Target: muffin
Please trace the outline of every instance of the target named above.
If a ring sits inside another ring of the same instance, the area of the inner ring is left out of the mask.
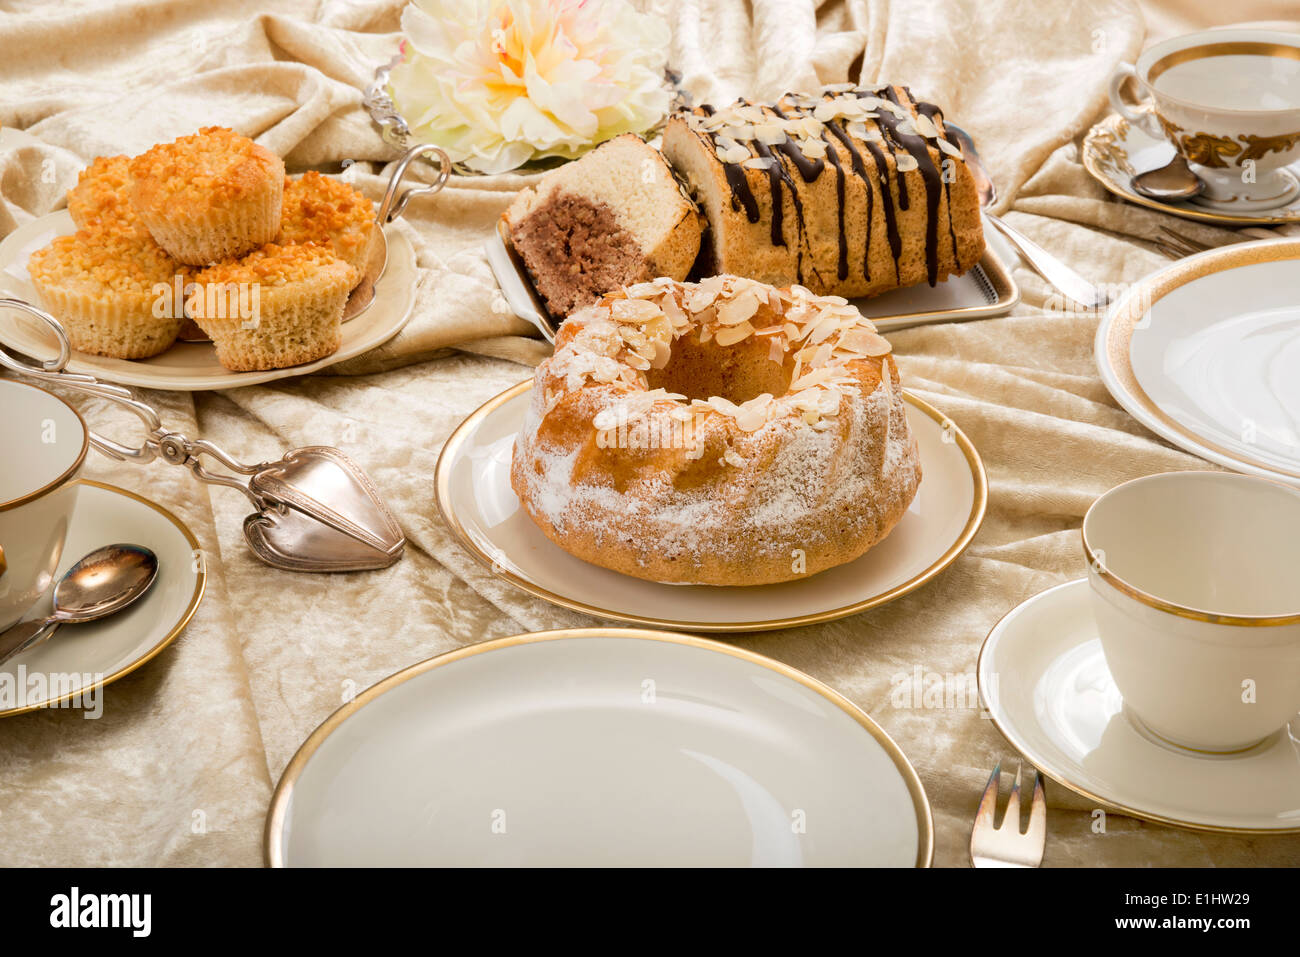
[[[284,175],[283,161],[268,150],[226,128],[206,127],[198,133],[156,146],[130,162],[131,201],[138,216],[158,244],[176,260],[195,266],[236,259],[274,240],[280,228]]]
[[[365,273],[369,249],[375,227],[375,209],[370,200],[348,184],[314,171],[309,171],[297,180],[285,179],[280,234],[276,241],[280,244],[296,244],[312,242],[331,248],[337,256],[358,271],[358,281]]]
[[[63,323],[73,348],[84,353],[123,359],[143,359],[162,353],[173,344],[184,320],[181,295],[175,294],[188,280],[187,271],[148,237],[121,230],[82,230],[73,235],[60,237],[32,255],[26,267],[43,306]]]
[[[336,352],[341,344],[341,320],[346,300],[357,279],[356,271],[325,246],[310,243],[297,245],[268,244],[238,261],[216,264],[195,276],[195,287],[186,302],[188,314],[214,343],[220,363],[232,372],[283,368],[317,360]]]
[[[79,174],[77,185],[68,191],[67,200],[69,212],[78,230],[123,230],[146,238],[150,235],[137,215],[130,199],[132,180],[129,170],[130,157],[119,155],[110,157],[98,157]]]

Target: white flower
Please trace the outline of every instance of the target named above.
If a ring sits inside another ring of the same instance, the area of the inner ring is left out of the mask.
[[[625,0],[418,0],[403,11],[404,59],[391,73],[391,94],[416,139],[441,146],[455,160],[483,173],[503,172],[542,156],[574,157],[598,143],[625,132],[642,132],[655,125],[668,110],[671,95],[663,80],[670,37],[667,25],[657,17],[639,13]]]

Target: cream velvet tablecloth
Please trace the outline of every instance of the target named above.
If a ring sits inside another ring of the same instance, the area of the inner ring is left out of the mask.
[[[259,865],[263,817],[272,788],[297,746],[348,694],[416,661],[486,637],[595,622],[532,599],[495,579],[457,546],[436,512],[432,473],[442,441],[478,404],[525,377],[546,351],[501,302],[480,246],[522,177],[458,179],[436,199],[416,201],[401,226],[417,245],[422,275],[414,320],[387,346],[322,375],[219,394],[149,394],[174,428],[207,437],[253,461],[301,444],[337,444],[370,470],[411,540],[405,560],[389,571],[311,577],[267,569],[248,554],[239,527],[248,503],[235,491],[204,486],[161,462],[144,469],[92,458],[88,474],[148,494],[186,519],[210,555],[208,596],[186,633],[158,659],[107,689],[103,719],[89,722],[73,711],[40,712],[0,721],[0,864]],[[935,809],[937,864],[964,866],[970,822],[990,767],[1018,756],[976,709],[902,710],[891,702],[891,677],[902,672],[970,673],[987,630],[1014,605],[1048,586],[1084,574],[1077,526],[1092,498],[1129,477],[1205,464],[1159,441],[1117,407],[1098,380],[1091,352],[1097,316],[1044,309],[1049,291],[1033,273],[1017,267],[1024,300],[1009,317],[906,331],[891,336],[907,386],[954,418],[981,451],[991,479],[988,518],[967,554],[931,584],[887,607],[822,626],[727,639],[805,670],[859,703],[897,740],[917,768]],[[1110,200],[1078,164],[1077,141],[1104,112],[1104,81],[1117,60],[1133,59],[1144,43],[1144,15],[1127,0],[838,0],[814,5],[796,0],[648,0],[674,27],[673,61],[698,97],[773,96],[791,88],[861,77],[902,82],[944,106],[981,144],[1013,224],[1099,282],[1132,282],[1165,262],[1144,240],[1172,218]],[[138,151],[206,124],[229,125],[284,155],[291,170],[357,161],[345,177],[377,197],[389,151],[360,107],[360,89],[396,48],[400,2],[143,2],[0,2],[0,234],[60,206],[79,169],[98,154]],[[1298,864],[1300,837],[1251,838],[1191,833],[1111,814],[1105,833],[1093,833],[1089,803],[1053,786],[1047,866]],[[1214,23],[1217,3],[1169,4],[1150,18],[1166,32]],[[130,420],[106,404],[77,400],[98,430],[125,429]],[[1289,3],[1233,5],[1234,19],[1278,19]],[[1234,233],[1180,222],[1177,227],[1211,243],[1234,241]]]

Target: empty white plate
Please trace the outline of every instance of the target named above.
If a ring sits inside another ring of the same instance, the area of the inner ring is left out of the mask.
[[[529,399],[531,379],[495,397],[465,420],[447,441],[437,467],[437,496],[444,518],[470,552],[508,582],[558,605],[617,621],[712,632],[767,630],[832,620],[875,607],[922,586],[955,560],[974,536],[982,520],[987,500],[986,478],[980,458],[968,439],[945,415],[908,393],[908,422],[918,441],[923,478],[910,508],[887,538],[856,560],[804,579],[779,584],[729,587],[665,584],[641,580],[584,562],[550,542],[520,506],[509,477],[513,443]]]
[[[269,808],[264,849],[271,866],[929,866],[934,847],[931,814],[920,780],[898,747],[865,713],[831,689],[783,664],[743,650],[691,636],[623,629],[587,629],[516,636],[472,645],[417,664],[375,685],[331,716],[306,740],[285,771]]]
[[[83,556],[100,547],[118,543],[141,545],[153,551],[158,560],[158,574],[148,592],[125,610],[99,621],[61,626],[50,639],[0,665],[0,716],[16,715],[42,706],[80,707],[88,713],[98,705],[97,689],[135,670],[163,651],[182,631],[199,606],[205,586],[204,560],[197,540],[180,519],[148,499],[116,487],[82,479],[58,572],[59,578]],[[42,618],[51,613],[49,596],[26,616],[30,619]]]
[[[1300,267],[1300,239],[1251,242],[1219,248],[1177,262],[1138,283],[1114,304],[1096,334],[1096,356],[1102,379],[1118,402],[1147,427],[1188,451],[1232,469],[1300,484]]]
[[[1005,738],[1047,776],[1092,800],[1136,817],[1173,825],[1222,832],[1300,832],[1300,721],[1247,751],[1229,755],[1198,754],[1158,740],[1130,721],[1106,664],[1097,633],[1086,578],[1056,586],[1025,601],[994,627],[981,650],[977,671],[981,700]]]
[[[384,228],[389,250],[387,264],[375,290],[375,299],[365,311],[342,326],[342,344],[336,353],[314,362],[282,369],[232,373],[219,364],[213,344],[178,342],[160,355],[140,360],[123,360],[74,352],[66,371],[89,374],[105,381],[147,388],[184,391],[229,389],[309,374],[372,350],[395,336],[408,321],[414,302],[417,274],[414,248],[403,234],[392,226]],[[40,300],[25,268],[31,255],[57,237],[76,232],[71,216],[64,210],[28,222],[0,241],[0,293],[40,306]],[[57,339],[44,327],[16,312],[0,312],[0,344],[32,357],[46,359],[58,354]]]

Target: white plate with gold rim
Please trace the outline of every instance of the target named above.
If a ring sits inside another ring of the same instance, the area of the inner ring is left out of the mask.
[[[1050,588],[1019,605],[992,629],[981,650],[977,670],[981,701],[1003,736],[1049,778],[1094,801],[1138,818],[1184,827],[1230,833],[1300,833],[1300,717],[1253,748],[1227,756],[1192,752],[1160,740],[1130,720],[1108,669],[1097,634],[1086,578]]]
[[[388,250],[387,263],[370,307],[343,326],[341,349],[324,359],[291,368],[248,372],[232,372],[221,366],[211,343],[178,342],[161,355],[141,360],[127,360],[74,353],[66,370],[125,385],[164,390],[197,391],[228,389],[310,374],[372,350],[395,336],[407,322],[413,309],[417,274],[414,248],[400,231],[391,226],[385,228]],[[0,293],[41,305],[25,266],[31,255],[57,237],[75,232],[75,225],[65,209],[28,222],[0,241]],[[51,333],[11,311],[0,313],[0,344],[34,358],[47,358],[58,353],[58,344]]]
[[[81,556],[108,544],[125,543],[148,547],[158,558],[158,574],[148,592],[125,610],[103,620],[60,627],[50,639],[0,665],[0,717],[20,714],[42,707],[79,707],[89,715],[105,704],[99,697],[102,687],[134,671],[162,652],[183,630],[196,611],[204,593],[206,574],[198,540],[180,519],[152,501],[121,488],[81,478],[75,507],[57,573],[60,578]],[[36,619],[49,614],[49,596],[25,618]]]
[[[777,661],[734,647],[682,634],[608,628],[538,633],[483,641],[422,662],[383,680],[331,715],[306,741],[286,768],[271,803],[264,835],[265,860],[274,866],[929,866],[933,850],[932,815],[920,780],[896,744],[860,709],[825,685]]]
[[[521,507],[511,487],[509,476],[513,445],[533,385],[530,379],[493,398],[465,420],[446,442],[436,470],[437,499],[444,518],[466,548],[496,574],[529,593],[566,608],[621,622],[712,632],[760,631],[829,621],[882,605],[923,585],[955,561],[977,532],[987,503],[987,482],[981,459],[967,437],[945,415],[907,392],[908,422],[918,441],[923,478],[913,504],[887,538],[856,560],[804,579],[772,585],[726,587],[666,584],[641,580],[584,562],[551,543]]]
[[[1300,223],[1300,197],[1272,209],[1223,211],[1219,206],[1212,208],[1190,201],[1166,203],[1141,196],[1132,189],[1131,180],[1134,175],[1164,166],[1174,157],[1175,149],[1167,140],[1154,137],[1117,114],[1111,114],[1092,128],[1084,139],[1081,150],[1082,161],[1089,174],[1111,193],[1130,202],[1186,219],[1222,226],[1264,226]],[[1300,181],[1300,169],[1294,164],[1282,172],[1293,180]]]
[[[1188,451],[1231,469],[1300,484],[1300,296],[1300,239],[1240,243],[1195,255],[1174,263],[1134,285],[1111,308],[1096,333],[1095,352],[1101,378],[1118,403],[1152,431]]]

